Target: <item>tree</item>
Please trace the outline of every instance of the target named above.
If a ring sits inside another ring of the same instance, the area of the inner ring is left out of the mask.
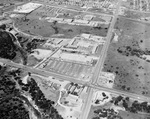
[[[12,36],[13,35],[3,30],[0,30],[0,57],[9,59],[13,59],[16,55],[15,48],[16,48],[14,42],[13,44],[13,39],[16,39]]]
[[[125,100],[123,100],[123,104],[122,104],[125,109],[128,110],[128,102],[127,104]]]
[[[117,105],[118,105],[118,101],[119,102],[124,98],[121,96],[117,96],[119,97],[116,97],[114,104]]]
[[[0,29],[5,30],[6,30],[6,24],[2,24],[1,26],[0,24]]]
[[[148,108],[148,102],[142,102],[140,105],[143,111],[146,112],[147,112]]]

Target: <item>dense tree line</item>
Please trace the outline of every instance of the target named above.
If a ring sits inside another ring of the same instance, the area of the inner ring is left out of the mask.
[[[13,59],[16,55],[15,48],[16,48],[14,44],[12,39],[12,35],[9,33],[1,29],[0,30],[0,57],[9,59]]]
[[[4,24],[5,25],[1,25],[0,28],[0,57],[3,58],[9,59],[12,60],[17,56],[17,52],[21,52],[20,53],[22,57],[24,65],[25,64],[27,63],[27,54],[25,50],[23,50],[23,48],[15,44],[15,43],[17,40],[14,36],[14,35],[7,31],[6,30],[6,25]]]
[[[133,103],[129,105],[130,101],[129,97],[123,98],[125,97],[119,96],[117,97],[113,100],[111,102],[115,104],[116,105],[117,105],[121,104],[125,109],[127,111],[134,113],[142,112],[146,113],[150,113],[150,104],[149,106],[148,102],[141,102],[141,103],[135,100],[136,101],[132,102]]]
[[[117,50],[119,54],[120,52],[122,55],[129,56],[136,56],[147,61],[148,62],[150,62],[150,60],[146,60],[146,58],[143,58],[142,55],[150,55],[150,51],[146,49],[147,50],[142,50],[138,48],[133,48],[130,46],[121,46],[123,47],[119,47]]]
[[[107,119],[124,119],[116,113],[113,109],[98,109],[93,112],[98,116],[91,118],[94,119],[101,119],[102,116],[104,118],[107,117]]]
[[[15,72],[10,72],[15,76],[15,80],[18,81],[18,82],[22,89],[22,91],[28,92],[31,96],[33,101],[35,101],[35,103],[38,107],[40,109],[41,115],[40,115],[42,119],[47,119],[45,118],[52,119],[63,119],[58,113],[58,111],[54,108],[53,104],[54,106],[54,102],[50,100],[47,100],[44,95],[43,93],[38,86],[36,82],[33,78],[30,78],[30,79],[27,84],[24,84],[20,78],[19,76],[18,78],[18,73],[20,73],[20,70],[16,70]]]
[[[10,78],[12,78],[11,75],[5,74],[1,74],[0,77],[0,119],[29,119],[29,115],[27,110],[25,108],[23,102],[24,101],[17,97],[21,96],[20,95],[19,89],[16,89],[16,83]],[[1,69],[1,71],[3,67],[1,66],[2,67]]]
[[[54,102],[50,100],[47,100],[42,92],[33,78],[26,84],[22,83],[21,77],[20,76],[22,72],[20,69],[16,69],[18,70],[8,70],[10,71],[5,70],[5,73],[0,76],[0,119],[29,119],[29,114],[28,110],[25,109],[24,104],[24,103],[33,110],[34,114],[39,118],[37,119],[63,119],[58,113],[58,112],[54,107]],[[25,92],[28,93],[31,95],[33,101],[35,101],[35,105],[40,109],[38,110],[34,108],[34,107],[26,97],[21,94]],[[16,88],[16,83],[20,85],[20,89]],[[1,71],[3,69],[2,65],[1,67]]]
[[[44,95],[40,89],[37,85],[37,84],[33,78],[31,78],[29,82],[27,83],[29,84],[24,84],[20,82],[20,83],[22,86],[22,90],[26,91],[30,93],[32,97],[32,100],[34,100],[36,105],[42,110],[43,115],[41,115],[45,118],[46,117],[50,119],[63,119],[58,113],[58,111],[53,107],[54,103],[53,101],[49,100],[46,99]]]
[[[112,98],[112,100],[110,102],[117,106],[122,106],[124,107],[126,111],[133,113],[137,113],[141,114],[141,113],[147,116],[149,115],[150,111],[150,104],[149,106],[148,102],[141,102],[141,103],[135,100],[135,101],[131,103],[130,99],[129,97],[125,97],[120,96]],[[123,118],[116,113],[118,112],[116,112],[112,109],[107,109],[103,108],[102,110],[101,108],[96,110],[93,112],[97,115],[93,118],[91,119],[100,119],[100,117],[107,117],[107,119],[121,119]]]

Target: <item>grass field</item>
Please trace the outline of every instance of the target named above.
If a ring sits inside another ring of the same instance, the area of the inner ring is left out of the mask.
[[[64,34],[64,37],[67,38],[73,38],[73,37],[82,33],[92,34],[94,35],[103,36],[105,37],[107,33],[108,29],[107,27],[103,26],[99,29],[87,26],[81,26],[65,24],[56,23],[56,24],[45,21],[41,21],[37,19],[34,19],[30,18],[30,19],[25,21],[21,21],[21,20],[16,22],[15,25],[17,27],[22,31],[29,34],[34,35],[38,35],[46,37],[49,37],[55,34]]]
[[[133,10],[126,9],[124,15],[125,17],[137,20],[141,18],[150,17],[150,13],[146,13],[135,11],[131,11]]]
[[[150,96],[150,79],[149,81],[150,75],[150,62],[141,57],[143,56],[141,55],[150,55],[150,25],[146,24],[143,24],[139,22],[134,22],[123,18],[119,18],[115,26],[116,29],[120,30],[121,35],[119,37],[118,42],[112,42],[110,45],[107,55],[107,57],[105,61],[103,70],[106,71],[116,73],[115,83],[114,84],[114,88],[121,90],[123,90],[139,94]]]

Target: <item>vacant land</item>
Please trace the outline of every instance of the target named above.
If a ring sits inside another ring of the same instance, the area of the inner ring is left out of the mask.
[[[142,56],[147,56],[147,58],[150,54],[150,25],[148,24],[143,24],[139,22],[134,22],[126,19],[120,18],[119,18],[116,23],[115,27],[121,34],[119,37],[118,42],[112,42],[110,46],[108,51],[107,58],[106,58],[103,70],[106,71],[116,73],[115,83],[114,84],[114,88],[121,90],[124,90],[135,93],[150,96],[150,79],[149,81],[150,75],[150,60]]]
[[[73,38],[73,37],[82,33],[92,34],[100,36],[104,36],[105,37],[107,33],[108,29],[108,26],[103,26],[99,28],[97,28],[86,26],[71,25],[67,24],[62,24],[55,22],[39,21],[41,20],[29,18],[29,20],[27,17],[27,20],[18,20],[15,24],[15,26],[19,28],[20,30],[24,32],[32,35],[37,35],[38,37],[38,35],[46,37],[49,37],[55,34],[64,34],[64,38]]]
[[[150,17],[150,13],[145,13],[137,11],[133,11],[128,9],[125,9],[124,15],[125,17],[137,20],[140,20],[142,18],[149,18]],[[146,21],[146,20],[145,19],[145,21]]]
[[[105,11],[104,9],[100,8],[89,8],[88,10],[89,12],[98,13],[104,13],[112,15],[114,13],[112,12],[114,11],[110,10]]]

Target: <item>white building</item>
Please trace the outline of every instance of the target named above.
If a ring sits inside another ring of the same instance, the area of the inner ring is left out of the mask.
[[[70,23],[74,20],[71,19],[64,19],[65,22]]]
[[[33,3],[31,2],[26,4],[25,4],[21,6],[19,6],[13,10],[15,11],[13,12],[25,13],[29,13],[38,8],[43,5],[38,3]]]
[[[81,37],[83,37],[87,39],[90,38],[91,34],[87,34],[83,33],[82,35],[81,33]]]
[[[89,22],[90,21],[84,20],[80,20],[76,19],[72,22],[79,24],[88,24]]]

